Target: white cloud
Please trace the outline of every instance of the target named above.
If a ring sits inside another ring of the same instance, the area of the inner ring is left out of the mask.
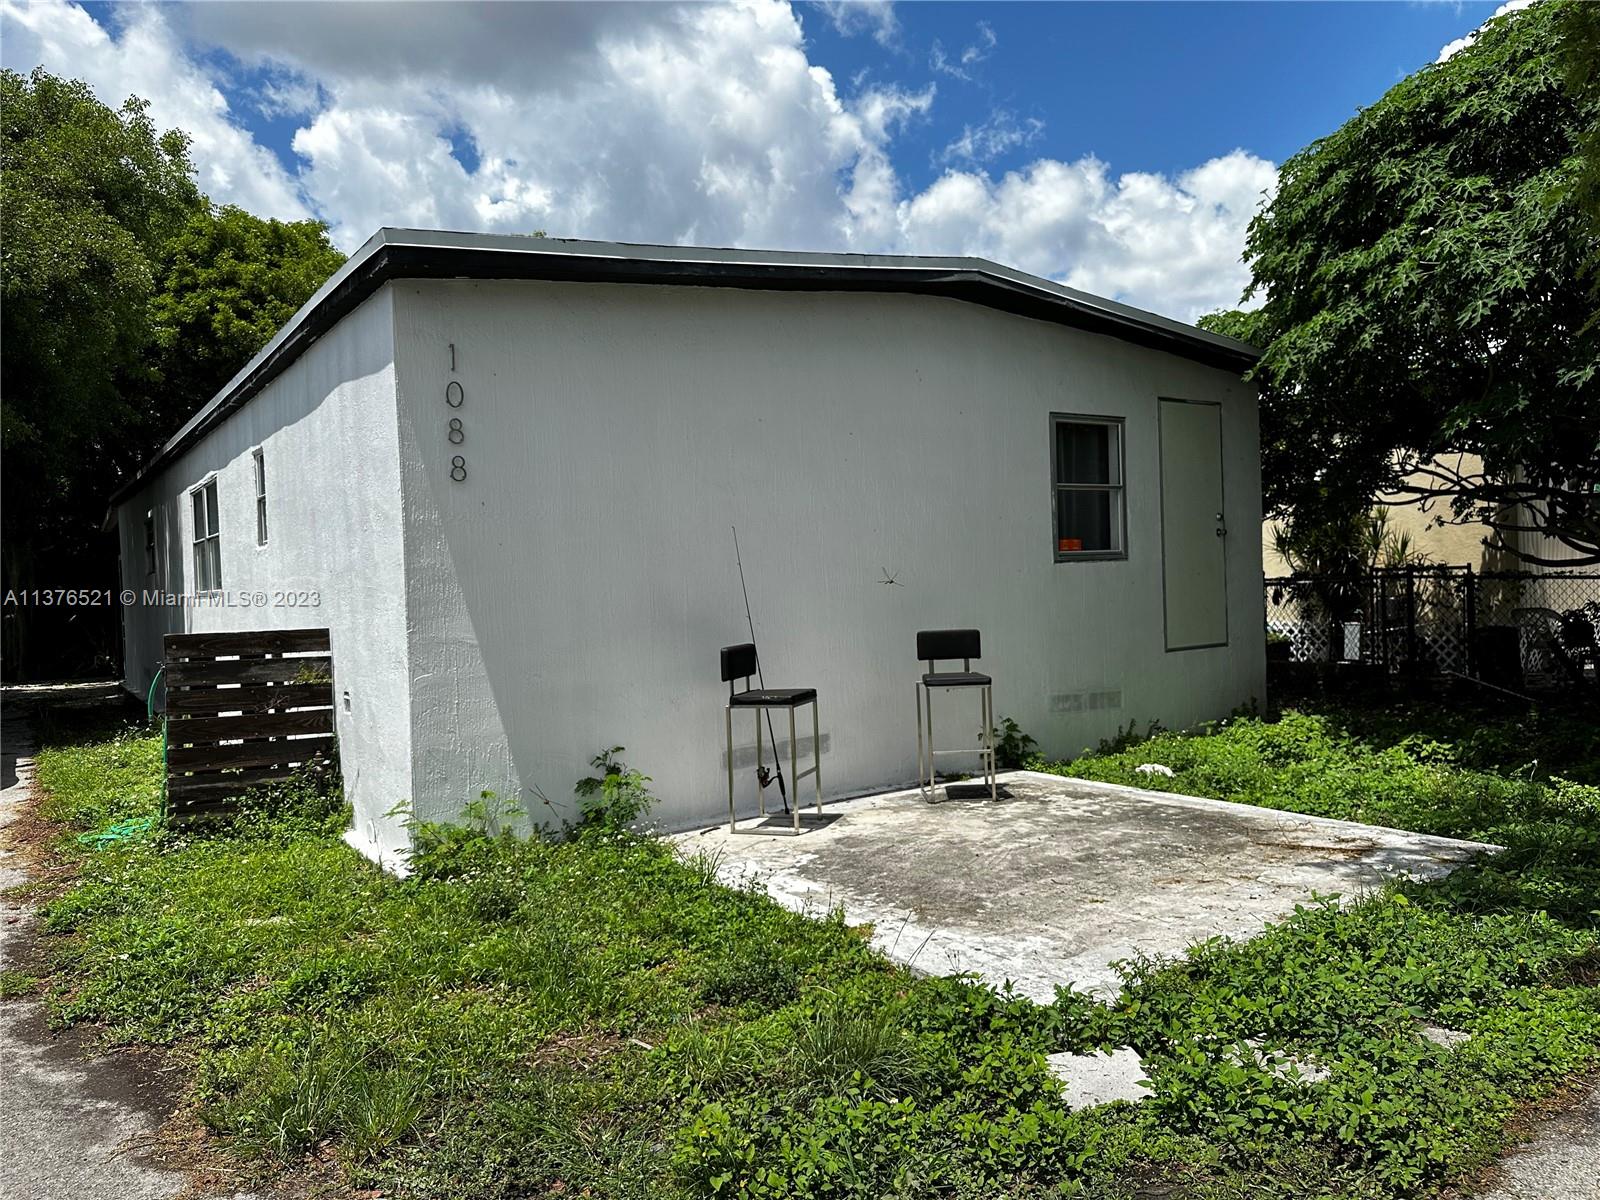
[[[308,116],[318,111],[325,101],[324,95],[313,81],[289,72],[285,72],[263,82],[256,90],[253,97],[257,110],[269,118],[300,117]]]
[[[114,39],[82,9],[60,2],[21,3],[16,0],[0,0],[0,25],[5,65],[25,73],[41,63],[55,74],[84,79],[102,102],[117,108],[132,94],[150,101],[150,116],[159,129],[179,128],[190,134],[201,188],[218,201],[236,203],[260,215],[300,220],[311,214],[295,184],[272,153],[256,144],[250,134],[235,122],[226,99],[210,76],[181,49],[167,24],[153,8],[128,10],[125,22]]]
[[[903,202],[897,210],[897,244],[924,253],[971,254],[991,258],[1096,294],[1117,298],[1187,320],[1218,308],[1236,305],[1250,274],[1240,259],[1247,223],[1277,179],[1273,164],[1243,151],[1234,151],[1174,178],[1135,172],[1113,178],[1106,164],[1091,155],[1071,163],[1046,158],[994,180],[979,172],[949,171],[924,192]]]
[[[946,145],[938,156],[938,161],[947,164],[958,161],[979,165],[990,161],[1008,152],[1036,141],[1043,134],[1044,124],[1041,120],[1031,117],[1019,122],[1015,115],[1005,110],[995,110],[988,120],[977,126],[967,125],[959,136]]]
[[[826,14],[838,33],[847,37],[852,37],[868,31],[880,45],[890,47],[897,44],[900,28],[892,0],[816,0],[816,6]]]
[[[0,0],[7,65],[26,71],[36,63],[86,79],[109,104],[135,93],[151,98],[157,124],[190,130],[203,185],[213,197],[277,216],[322,215],[347,250],[385,223],[640,241],[935,254],[976,254],[1184,318],[1237,301],[1247,276],[1238,260],[1246,222],[1275,177],[1273,165],[1240,150],[1176,176],[1122,174],[1093,156],[1069,162],[1045,158],[992,179],[983,164],[1040,138],[1042,125],[1001,110],[952,139],[939,158],[950,169],[922,191],[909,191],[893,157],[906,126],[936,118],[936,91],[857,81],[847,90],[809,59],[798,14],[781,0],[744,0],[728,5],[401,5],[383,15],[369,4],[300,5],[289,22],[278,5],[225,5],[133,8],[112,35],[64,0]],[[224,95],[296,125],[290,170],[240,126]],[[891,28],[893,9],[828,8],[829,18],[876,32]],[[994,50],[993,34],[980,24],[977,38],[951,64],[966,71]],[[248,91],[217,72],[230,54],[258,80]],[[452,152],[452,139],[475,147],[471,171]]]
[[[1477,29],[1446,44],[1439,52],[1436,62],[1443,62],[1474,42],[1483,26],[1480,25]],[[1506,14],[1527,8],[1534,0],[1508,0],[1495,10],[1488,20],[1492,20]]]
[[[970,81],[972,77],[972,68],[987,59],[999,41],[988,22],[978,21],[976,27],[978,36],[976,41],[968,45],[953,59],[948,55],[939,41],[935,39],[930,54],[930,66],[936,71],[964,81]]]

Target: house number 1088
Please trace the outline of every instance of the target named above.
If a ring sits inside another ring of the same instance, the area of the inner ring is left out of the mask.
[[[447,406],[452,409],[461,409],[465,399],[464,388],[458,380],[452,379],[447,382],[444,396]],[[450,417],[447,426],[447,440],[452,445],[462,445],[465,439],[464,425],[461,417]],[[453,481],[462,482],[468,477],[464,455],[456,454],[451,459],[450,475]],[[456,347],[452,342],[449,346],[451,374],[456,370]]]

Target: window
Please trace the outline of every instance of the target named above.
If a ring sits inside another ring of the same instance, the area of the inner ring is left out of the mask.
[[[146,511],[144,522],[144,554],[146,574],[153,577],[157,574],[156,524],[154,508]]]
[[[256,528],[257,546],[267,545],[268,536],[266,486],[263,450],[258,447],[252,452],[256,505]]]
[[[1053,528],[1056,561],[1126,557],[1123,464],[1123,420],[1118,418],[1054,414],[1051,419],[1053,440],[1052,453],[1055,510]]]
[[[193,544],[195,591],[201,593],[220,590],[222,584],[220,564],[220,545],[217,480],[213,478],[192,492],[194,525],[193,530]]]

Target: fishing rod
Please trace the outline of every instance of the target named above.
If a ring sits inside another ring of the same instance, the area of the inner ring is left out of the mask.
[[[778,785],[785,815],[790,812],[777,741],[770,715],[770,709],[764,709],[765,715],[774,756],[775,776]],[[732,526],[737,564],[752,645],[756,645],[756,639],[740,553],[736,526]],[[773,772],[762,763],[758,763],[757,775],[758,784],[763,791],[774,777]],[[758,648],[756,665],[758,686],[764,691],[765,687],[762,674],[760,653]]]

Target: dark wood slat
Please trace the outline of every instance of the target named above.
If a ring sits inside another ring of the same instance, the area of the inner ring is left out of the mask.
[[[164,642],[167,691],[167,791],[170,815],[178,823],[233,814],[240,794],[264,783],[290,778],[308,762],[336,759],[329,631],[324,628],[168,635]],[[299,682],[310,671],[329,677],[315,683]]]
[[[332,659],[326,656],[309,656],[298,658],[227,660],[195,660],[184,662],[169,662],[165,669],[165,679],[168,687],[185,687],[206,684],[231,683],[292,683],[302,679],[305,672],[318,671],[331,675]]]
[[[167,763],[169,771],[175,773],[190,770],[214,770],[232,768],[266,767],[294,762],[305,762],[319,755],[327,756],[336,743],[331,736],[323,737],[221,745],[211,744],[195,747],[168,746]]]
[[[169,810],[180,807],[198,807],[216,810],[227,810],[235,807],[231,802],[247,792],[262,785],[286,781],[300,774],[302,767],[273,767],[226,773],[208,772],[185,776],[174,776],[168,780],[167,795]]]
[[[308,629],[194,633],[165,635],[164,644],[165,657],[169,661],[230,655],[257,656],[264,654],[278,654],[308,652],[328,653],[332,649],[328,628]]]
[[[226,772],[200,771],[190,775],[171,775],[168,780],[169,795],[172,788],[208,785],[214,784],[232,786],[239,789],[245,789],[260,783],[286,778],[300,769],[270,766],[239,770],[231,770]]]
[[[229,801],[218,805],[210,805],[191,810],[178,806],[169,807],[168,821],[173,827],[180,828],[196,825],[208,819],[221,821],[235,817],[238,807]]]
[[[232,809],[236,807],[232,802],[253,788],[291,778],[296,771],[284,767],[235,775],[208,774],[188,777],[179,777],[169,782],[167,793],[168,810],[201,806],[216,809]]]
[[[207,819],[231,819],[237,815],[239,806],[235,798],[207,799],[192,803],[168,803],[168,823],[179,826]]]
[[[251,712],[298,707],[333,705],[332,685],[328,683],[304,684],[253,685],[234,688],[219,688],[213,685],[169,689],[166,698],[166,709],[169,716],[208,714],[237,710]]]
[[[241,795],[262,784],[291,778],[294,772],[284,771],[270,779],[260,780],[250,784],[232,783],[211,783],[197,784],[187,783],[181,787],[168,787],[168,811],[205,809],[209,811],[221,813],[237,811],[236,801]]]
[[[231,818],[236,815],[238,807],[232,800],[231,801],[209,802],[191,807],[175,803],[169,804],[167,818],[170,825],[178,827],[194,824],[206,819],[222,819]]]
[[[258,739],[295,734],[330,733],[334,731],[333,710],[325,708],[293,712],[269,714],[249,714],[227,717],[192,717],[170,720],[167,725],[167,739],[169,747],[186,743],[200,745],[235,739]]]

